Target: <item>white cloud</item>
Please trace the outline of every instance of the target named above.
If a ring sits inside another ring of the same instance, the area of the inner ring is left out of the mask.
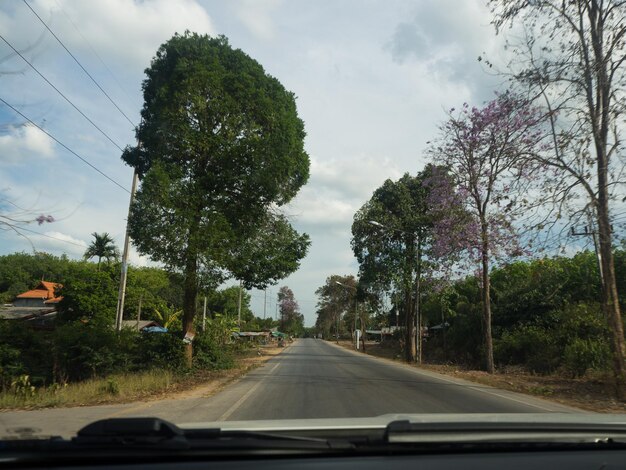
[[[38,160],[46,160],[54,157],[54,152],[55,144],[46,134],[30,124],[18,127],[10,127],[7,134],[0,136],[0,155],[3,163],[31,163]]]
[[[282,4],[282,0],[243,0],[238,6],[236,12],[238,18],[253,35],[264,40],[271,39],[275,36],[274,25],[272,15],[277,8]]]
[[[83,52],[93,56],[90,46],[110,64],[123,68],[130,67],[136,71],[140,71],[146,67],[160,45],[172,36],[175,32],[182,33],[187,30],[204,34],[214,32],[210,17],[205,9],[194,0],[154,0],[148,1],[126,0],[97,0],[83,1],[61,0],[39,0],[30,3],[32,7],[73,52]],[[44,28],[25,5],[16,5],[14,17],[0,14],[0,25],[8,37],[19,40],[18,47],[23,47],[32,42]],[[48,49],[65,54],[48,35],[48,40],[55,46]]]

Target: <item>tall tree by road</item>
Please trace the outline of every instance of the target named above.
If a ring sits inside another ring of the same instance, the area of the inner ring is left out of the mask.
[[[304,316],[300,313],[298,304],[295,298],[293,291],[287,286],[282,286],[277,294],[280,317],[280,329],[285,332],[299,336],[304,332]]]
[[[290,201],[309,177],[309,159],[303,148],[304,125],[297,115],[294,95],[264,71],[261,65],[241,51],[231,48],[225,36],[214,38],[187,32],[173,37],[161,46],[146,73],[147,77],[143,84],[144,104],[141,123],[135,132],[140,145],[125,150],[122,158],[138,171],[142,184],[131,207],[129,222],[130,236],[140,252],[184,274],[183,334],[193,332],[193,320],[199,284],[215,284],[233,275],[233,254],[237,246],[256,236],[260,221],[265,220],[269,211]],[[259,287],[275,278],[276,270],[257,265],[253,272],[245,271],[236,275],[244,284],[252,282]],[[294,232],[283,233],[283,251],[294,252],[291,242],[299,236]],[[281,270],[282,276],[297,267],[297,262]],[[295,260],[304,255],[297,242]],[[260,245],[255,252],[257,256],[266,256]],[[191,345],[186,355],[191,361]]]
[[[408,362],[416,361],[415,323],[416,313],[416,286],[420,278],[422,248],[430,244],[432,220],[427,204],[428,187],[424,183],[433,168],[429,167],[415,177],[407,174],[397,181],[388,180],[376,190],[369,201],[361,207],[354,217],[352,228],[352,249],[359,263],[359,272],[360,284],[367,293],[388,291],[394,289],[403,293],[404,297],[403,305],[405,322],[405,357]]]
[[[92,235],[94,239],[90,244],[84,254],[85,260],[95,257],[98,259],[97,263],[99,271],[101,261],[104,257],[109,263],[112,260],[117,260],[119,257],[119,249],[115,246],[113,238],[106,232],[100,233],[93,232]]]
[[[326,278],[324,285],[320,286],[315,292],[318,297],[316,326],[321,332],[325,338],[329,338],[334,330],[339,335],[342,324],[341,319],[349,319],[343,323],[349,331],[352,331],[354,322],[354,308],[356,299],[357,287],[357,281],[353,275],[332,275]]]
[[[500,255],[512,255],[520,250],[512,223],[517,206],[516,189],[525,185],[531,172],[531,158],[537,150],[542,135],[538,128],[540,121],[538,111],[513,94],[504,93],[481,108],[471,108],[466,104],[455,116],[451,110],[450,119],[442,125],[440,139],[432,148],[433,160],[446,166],[451,174],[470,216],[462,230],[450,230],[458,221],[457,215],[449,210],[449,199],[431,200],[431,207],[441,215],[438,222],[447,230],[438,230],[438,235],[444,246],[458,245],[466,250],[479,266],[481,281],[485,359],[486,371],[494,373],[493,346],[491,324],[490,263]]]
[[[539,156],[542,162],[554,171],[553,177],[548,181],[558,215],[576,193],[584,194],[588,203],[583,209],[590,208],[597,225],[602,269],[602,305],[610,324],[614,372],[618,397],[622,399],[626,398],[626,373],[624,333],[618,296],[613,249],[610,204],[622,195],[624,161],[620,155],[623,149],[623,115],[626,98],[626,48],[624,44],[626,33],[626,3],[618,0],[539,0],[531,2],[524,0],[490,0],[495,17],[494,22],[499,31],[510,23],[523,26],[525,41],[514,48],[516,60],[510,65],[517,83],[527,89],[548,107],[553,140],[553,151]],[[582,212],[579,205],[572,215]]]

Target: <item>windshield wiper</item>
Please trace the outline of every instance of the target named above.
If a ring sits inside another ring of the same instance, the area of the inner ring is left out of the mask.
[[[535,443],[548,444],[552,443],[559,444],[612,444],[620,446],[626,446],[626,426],[622,423],[598,423],[500,422],[412,422],[408,420],[402,420],[389,423],[386,428],[385,441],[391,444],[473,444],[480,443],[497,444],[501,443],[508,444],[520,443],[529,444]]]
[[[329,439],[286,435],[277,433],[235,430],[224,430],[217,428],[184,430],[169,422],[158,418],[115,418],[96,421],[84,427],[70,440],[59,438],[3,441],[0,445],[0,450],[9,451],[29,450],[50,451],[75,451],[100,449],[129,450],[172,451],[254,449],[307,450],[347,450],[354,446],[344,439]]]

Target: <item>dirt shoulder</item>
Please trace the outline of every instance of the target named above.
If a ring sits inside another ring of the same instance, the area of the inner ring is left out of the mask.
[[[203,398],[210,397],[252,370],[262,365],[270,359],[285,350],[274,345],[264,345],[250,351],[248,354],[237,359],[237,364],[234,368],[220,371],[213,371],[209,372],[206,378],[200,379],[200,384],[197,380],[193,380],[190,384],[180,383],[181,387],[172,394],[172,389],[167,391],[167,398],[176,399]],[[153,396],[150,400],[158,400],[164,398],[163,396]]]
[[[444,364],[423,364],[416,367],[442,374],[502,389],[539,397],[559,403],[590,411],[604,413],[626,413],[626,403],[619,402],[613,398],[614,394],[611,375],[601,374],[592,375],[581,378],[570,378],[558,375],[534,375],[520,369],[511,368],[491,374],[482,371],[466,370],[456,365]],[[396,349],[387,347],[378,343],[366,343],[366,354],[399,362],[403,362]],[[347,349],[354,349],[351,341],[340,341],[339,345]]]

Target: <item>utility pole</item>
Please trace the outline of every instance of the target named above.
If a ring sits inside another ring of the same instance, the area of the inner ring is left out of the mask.
[[[143,295],[140,295],[137,312],[137,328],[139,328],[139,326],[141,315],[142,303]]]
[[[591,236],[593,240],[598,266],[601,284],[603,287],[605,283],[602,265],[602,257],[600,252],[598,248],[598,242],[597,238],[598,232],[594,230],[592,225],[590,226],[584,226],[584,230],[581,232],[577,232],[572,226],[569,233],[573,236]],[[611,231],[614,229],[611,225]]]
[[[421,288],[421,240],[419,234],[417,234],[417,258],[416,281],[416,347],[417,351],[416,358],[418,364],[422,364],[422,337],[421,326],[422,324],[420,302]]]
[[[267,298],[267,289],[264,289],[264,304],[263,315],[263,319],[267,318],[266,317]]]
[[[128,214],[125,237],[122,259],[121,266],[121,271],[120,284],[118,294],[118,300],[116,312],[115,328],[117,331],[121,331],[124,306],[126,287],[128,264],[128,257],[130,236],[129,234],[128,219],[130,216],[130,212],[135,193],[138,180],[138,173],[136,169],[134,170],[129,205]]]
[[[207,296],[204,296],[203,317],[202,315],[202,328],[203,334],[206,330],[205,326],[206,322],[207,302]]]
[[[242,294],[242,282],[240,279],[239,283],[239,287],[238,306],[238,327],[241,328],[241,314]]]

